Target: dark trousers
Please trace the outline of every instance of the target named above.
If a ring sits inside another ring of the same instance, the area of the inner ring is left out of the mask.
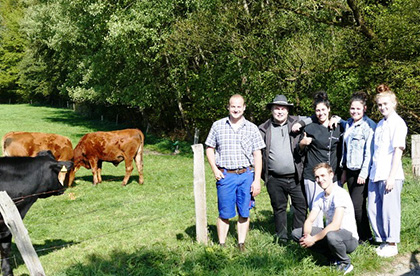
[[[357,226],[357,230],[359,235],[359,240],[365,241],[372,238],[372,235],[369,223],[367,212],[367,206],[368,184],[368,178],[364,185],[357,184],[357,180],[360,172],[360,170],[353,171],[346,169],[346,175],[348,188],[354,207]]]
[[[340,229],[340,230],[328,232],[326,236],[321,240],[317,241],[313,246],[309,247],[309,249],[322,254],[327,257],[331,261],[338,261],[342,263],[349,264],[350,262],[350,258],[347,254],[351,253],[357,248],[358,244],[358,240],[351,235],[353,234],[349,231],[344,229]],[[302,228],[292,230],[292,237],[294,241],[298,242],[302,236],[303,232]],[[317,227],[313,227],[311,233],[311,237],[322,231],[324,229]]]
[[[291,203],[294,208],[293,221],[293,229],[302,227],[306,218],[307,205],[302,188],[302,185],[296,182],[295,178],[291,177],[279,177],[270,175],[266,183],[268,193],[270,197],[271,203],[273,209],[276,234],[278,238],[286,240],[288,239],[287,230],[287,211],[288,196],[290,195],[291,199]]]

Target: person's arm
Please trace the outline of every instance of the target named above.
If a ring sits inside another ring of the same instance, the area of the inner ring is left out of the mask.
[[[314,222],[320,212],[320,209],[315,208],[313,209],[312,209],[304,223],[303,231],[303,235],[308,235],[311,233],[312,229],[313,222]]]
[[[299,132],[301,129],[302,128],[309,124],[314,123],[316,119],[315,115],[314,115],[310,117],[306,116],[298,116],[299,121],[294,124],[293,124],[292,128],[292,132]]]
[[[312,237],[310,234],[308,234],[302,238],[300,244],[304,247],[310,247],[314,245],[317,241],[321,240],[326,236],[328,232],[332,231],[336,231],[339,230],[341,225],[344,214],[344,207],[336,207],[334,213],[333,221],[329,224],[321,231]],[[305,223],[306,225],[306,220]]]
[[[395,182],[395,176],[398,169],[401,164],[402,153],[403,153],[404,148],[402,147],[401,147],[394,148],[394,149],[392,161],[392,165],[390,173],[386,181],[386,191],[390,191],[394,188]]]
[[[251,190],[252,194],[254,197],[258,195],[261,191],[261,182],[262,162],[262,155],[261,150],[256,150],[253,152],[254,164],[254,180],[251,186]]]
[[[317,217],[320,212],[320,209],[316,208],[313,208],[309,214],[307,219],[305,220],[303,228],[303,234],[300,240],[300,245],[303,247],[308,248],[306,247],[310,247],[315,243],[312,243],[312,236],[310,235],[312,231],[312,227],[313,223]]]
[[[224,178],[224,176],[222,172],[217,168],[215,158],[215,149],[211,147],[207,147],[206,151],[206,155],[209,163],[214,174],[216,180],[220,180],[220,179]]]
[[[346,121],[342,120],[342,118],[341,117],[337,115],[333,115],[333,117],[332,115],[329,121],[329,128],[335,128],[339,126],[337,125],[342,125],[340,126],[344,127],[346,123]]]
[[[346,183],[347,179],[346,172],[347,151],[347,149],[346,144],[344,140],[344,136],[343,134],[341,141],[341,147],[342,151],[341,156],[339,167],[342,168],[341,181],[341,186],[342,186]],[[342,128],[345,129],[345,128],[346,127]]]
[[[324,238],[328,232],[332,231],[336,231],[339,230],[342,223],[343,215],[344,217],[344,212],[345,208],[343,207],[336,207],[334,211],[333,221],[329,224],[320,232],[314,236],[315,241],[318,241]]]
[[[366,183],[366,179],[368,176],[372,158],[373,148],[373,142],[374,130],[371,128],[369,128],[369,133],[367,138],[366,141],[364,152],[364,158],[360,172],[358,177],[357,182],[359,185],[364,184]]]

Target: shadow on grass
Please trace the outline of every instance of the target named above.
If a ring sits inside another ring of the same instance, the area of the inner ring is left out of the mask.
[[[123,124],[119,124],[117,125],[108,121],[94,120],[80,114],[74,112],[74,111],[66,109],[60,109],[59,112],[49,113],[47,117],[43,118],[46,120],[55,123],[59,123],[64,125],[82,127],[88,128],[94,131],[107,131],[121,129],[129,127]]]
[[[33,244],[33,246],[36,252],[38,257],[49,254],[51,252],[58,251],[56,250],[61,250],[66,247],[78,244],[79,242],[70,241],[66,241],[61,239],[56,239],[52,240],[45,240],[43,244]],[[11,258],[15,260],[12,260],[12,265],[13,263],[15,267],[25,264],[24,263],[23,259],[15,243],[12,243],[12,254]]]
[[[73,127],[81,127],[92,130],[89,132],[104,131],[110,131],[131,128],[138,128],[124,124],[116,124],[113,122],[108,121],[94,120],[68,109],[60,109],[60,112],[51,112],[43,119],[52,123],[56,123]],[[146,133],[141,129],[145,136],[145,144],[150,145],[152,150],[153,150],[167,154],[172,154],[175,150],[179,151],[181,155],[185,155],[192,156],[192,152],[190,143],[182,141],[174,141],[164,138],[160,138]],[[80,138],[88,132],[78,133],[75,136]]]
[[[416,251],[412,252],[410,260],[410,268],[411,272],[416,272],[416,275],[420,275],[420,267],[418,257],[419,254],[420,256],[420,250],[414,250]],[[405,274],[403,275],[412,275],[409,273]]]
[[[97,185],[98,186],[106,182],[118,182],[121,186],[124,176],[106,175],[102,175],[102,182]],[[75,177],[75,182],[73,182],[72,187],[74,187],[80,185],[80,181],[89,182],[92,186],[93,184],[93,175],[84,175],[86,176]],[[131,175],[127,183],[127,185],[134,184],[140,185],[139,182],[139,176],[135,175]],[[76,182],[77,180],[79,183]]]
[[[145,247],[139,248],[135,253],[130,253],[119,251],[114,251],[104,258],[97,255],[90,255],[84,263],[79,263],[62,271],[62,275],[176,275],[243,275],[251,270],[257,275],[269,275],[274,271],[292,271],[297,269],[301,266],[300,261],[303,256],[297,255],[292,251],[284,256],[277,256],[278,252],[272,252],[256,251],[241,253],[234,248],[220,248],[217,246],[210,247],[200,246],[188,249],[184,248],[177,250],[168,249],[165,245],[156,245],[152,247]],[[288,260],[294,259],[293,263]],[[236,257],[231,257],[233,253]]]
[[[274,224],[272,211],[266,210],[261,210],[261,211],[256,208],[252,209],[250,214],[251,218],[250,225],[250,229],[256,229],[263,233],[267,233],[274,236],[275,232],[275,228]],[[216,225],[208,224],[209,240],[215,244],[218,244],[217,228]],[[237,236],[236,230],[236,226],[237,218],[230,219],[230,225],[228,235],[235,237]],[[191,239],[195,239],[196,235],[196,224],[187,228],[185,232]],[[293,212],[289,211],[287,212],[288,220],[288,232],[291,233],[292,229]]]

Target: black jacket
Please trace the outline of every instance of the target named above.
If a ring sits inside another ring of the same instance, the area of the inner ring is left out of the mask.
[[[291,131],[293,125],[298,122],[302,124],[302,129],[305,125],[304,122],[299,120],[299,116],[288,116],[287,123],[293,157],[294,159],[296,180],[301,181],[302,177],[304,157],[299,154],[299,142],[303,136],[303,132],[302,131],[295,133]],[[273,119],[271,118],[259,126],[260,132],[267,147],[262,150],[262,158],[263,162],[262,173],[262,179],[267,182],[268,176],[268,167],[269,155],[271,143],[271,124],[273,123]]]

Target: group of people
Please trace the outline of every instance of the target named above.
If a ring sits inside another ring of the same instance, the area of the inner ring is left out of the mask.
[[[285,244],[289,240],[287,221],[287,205],[290,196],[293,213],[293,221],[291,237],[303,247],[322,253],[345,274],[353,270],[349,255],[360,243],[381,243],[376,249],[378,256],[389,257],[399,254],[397,245],[400,241],[401,209],[400,197],[404,178],[401,160],[407,133],[407,127],[404,121],[396,112],[397,100],[394,92],[386,85],[379,85],[376,90],[375,102],[383,118],[377,125],[366,115],[367,95],[363,92],[354,93],[350,101],[350,119],[344,120],[337,116],[330,116],[330,104],[327,94],[322,91],[315,94],[313,106],[315,113],[312,117],[289,115],[294,106],[284,95],[278,95],[266,106],[271,112],[271,117],[258,127],[243,117],[246,107],[244,98],[238,94],[231,96],[228,107],[229,116],[214,122],[206,140],[206,155],[216,180],[219,215],[217,221],[217,232],[220,245],[225,246],[230,220],[238,214],[238,246],[241,251],[245,250],[245,241],[249,226],[249,216],[253,198],[261,192],[261,179],[265,182],[273,210],[276,242]],[[342,186],[347,183],[348,193]]]

